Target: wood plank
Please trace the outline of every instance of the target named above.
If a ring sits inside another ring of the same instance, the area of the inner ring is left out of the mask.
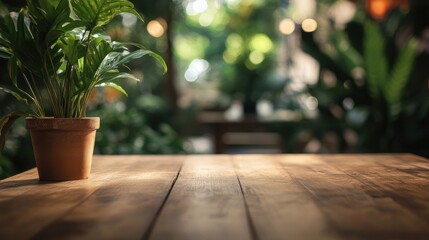
[[[427,223],[417,216],[410,210],[403,207],[388,196],[384,194],[383,190],[359,181],[322,160],[328,156],[306,155],[298,156],[280,156],[279,160],[283,166],[294,179],[304,186],[317,202],[321,209],[340,233],[347,238],[351,237],[355,238],[372,239],[421,239],[429,237],[429,227]],[[367,191],[376,191],[381,195],[368,195]],[[343,160],[351,163],[348,157]],[[361,172],[365,172],[362,168]]]
[[[0,181],[0,202],[10,200],[8,201],[13,201],[12,199],[19,196],[23,194],[31,194],[35,192],[41,192],[47,189],[51,188],[58,189],[59,187],[64,188],[78,184],[96,184],[104,180],[105,174],[111,172],[109,169],[112,165],[115,165],[117,161],[117,157],[103,157],[102,162],[98,161],[99,157],[96,156],[92,165],[91,175],[89,180],[80,181],[46,182],[40,182],[38,176],[37,170],[36,168],[26,171],[22,173]]]
[[[356,157],[352,156],[347,156],[347,162],[341,156],[337,156],[327,157],[323,159],[330,164],[335,166],[354,178],[369,186],[372,186],[372,189],[367,189],[367,194],[376,197],[389,197],[403,207],[406,208],[429,223],[429,178],[422,177],[427,174],[426,169],[413,164],[424,164],[429,167],[429,162],[422,162],[411,155],[385,155],[379,156],[369,155]]]
[[[251,230],[248,224],[244,202],[239,183],[229,156],[197,156],[188,156],[184,162],[182,170],[158,219],[149,239],[203,239],[208,240],[212,239],[233,240],[239,239],[241,240],[252,239]]]
[[[393,155],[390,155],[390,160],[395,162],[394,163],[394,167],[399,170],[413,175],[414,176],[420,177],[424,179],[428,179],[429,177],[429,159],[428,159],[418,156],[411,154],[401,154],[395,155],[397,154]],[[384,164],[388,162],[382,161],[379,163]]]
[[[29,170],[17,175],[8,178],[0,181],[0,203],[3,201],[9,200],[29,190],[35,185],[39,184],[39,180],[38,178],[37,171],[34,167],[33,169]]]
[[[399,159],[403,162],[422,169],[429,170],[429,163],[428,165],[429,159],[419,156],[412,154],[391,154],[393,155],[389,155],[394,159]]]
[[[409,154],[360,154],[356,155],[269,155],[163,156],[99,156],[95,158],[91,178],[87,180],[49,183],[39,182],[34,169],[19,175],[0,181],[0,239],[26,239],[31,238],[54,239],[149,239],[334,239],[338,238],[353,239],[429,239],[429,160]]]
[[[429,159],[424,158],[413,154],[324,154],[323,157],[330,160],[334,161],[339,160],[343,162],[345,161],[360,162],[360,164],[366,164],[367,162],[371,162],[379,164],[389,168],[394,168],[397,170],[411,174],[414,176],[420,176],[423,178],[429,178]]]
[[[93,170],[90,178],[85,180],[56,182],[39,182],[35,170],[30,174],[26,173],[16,178],[12,178],[2,181],[2,184],[9,185],[6,191],[2,191],[2,193],[7,192],[10,198],[1,202],[0,207],[1,216],[0,221],[0,235],[6,239],[27,239],[32,236],[64,214],[85,199],[97,189],[101,184],[109,179],[113,178],[120,168],[111,168],[121,157],[109,157],[108,159],[95,157],[93,164]],[[22,186],[20,181],[29,181]],[[20,231],[17,229],[25,229],[25,231]],[[13,187],[14,185],[21,187]]]
[[[276,160],[270,155],[236,155],[233,159],[251,217],[253,223],[259,239],[314,239],[339,239],[339,237],[329,225],[327,220],[314,201],[300,185],[295,182]]]
[[[12,178],[2,181],[2,187],[8,186],[1,192],[8,195],[0,204],[0,210],[1,214],[0,221],[0,236],[5,239],[28,239],[71,209],[85,199],[102,183],[110,178],[113,178],[118,169],[112,169],[108,170],[104,165],[108,166],[112,163],[117,162],[117,158],[113,157],[103,161],[98,161],[99,159],[95,156],[93,165],[94,167],[90,179],[74,181],[52,182],[38,182],[36,173],[32,170],[32,174],[26,173],[16,178]],[[22,187],[21,181],[26,182]]]
[[[86,200],[44,229],[34,237],[44,239],[141,239],[149,228],[171,187],[180,170],[182,163],[181,157],[163,156],[159,156],[139,157],[135,156],[122,159],[116,163],[126,165],[125,169],[115,173],[114,177],[105,182],[90,196]]]

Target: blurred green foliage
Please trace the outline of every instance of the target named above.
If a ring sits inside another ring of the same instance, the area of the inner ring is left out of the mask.
[[[254,101],[261,97],[271,99],[279,110],[303,111],[299,97],[311,95],[317,99],[317,116],[313,119],[299,119],[295,122],[273,124],[273,129],[284,135],[287,152],[301,152],[317,150],[317,152],[412,152],[429,157],[429,96],[428,91],[429,55],[416,50],[416,36],[410,33],[411,19],[421,25],[423,17],[417,17],[411,12],[405,13],[395,8],[382,23],[369,21],[363,9],[357,9],[355,17],[342,28],[336,28],[326,8],[339,0],[318,0],[318,10],[314,19],[325,18],[325,22],[320,21],[318,30],[312,33],[300,32],[303,50],[320,63],[320,77],[316,84],[307,86],[302,92],[284,93],[291,80],[274,76],[272,71],[278,63],[279,43],[289,38],[279,34],[277,28],[278,21],[285,16],[278,0],[258,1],[224,1],[224,4],[200,14],[190,15],[186,13],[186,1],[162,0],[134,0],[135,4],[147,22],[125,27],[123,18],[119,18],[109,26],[109,33],[113,38],[139,42],[167,58],[168,41],[172,41],[177,85],[184,81],[184,73],[194,59],[206,59],[210,64],[210,69],[207,73],[206,81],[186,82],[191,86],[218,81],[222,95],[230,100],[240,96],[245,101]],[[110,94],[98,95],[88,114],[102,116],[101,127],[97,134],[96,153],[109,154],[153,154],[166,153],[171,154],[188,152],[181,136],[183,128],[195,128],[195,122],[179,118],[165,98],[165,77],[154,73],[160,73],[154,61],[143,64],[136,61],[128,66],[144,80],[139,84],[125,83],[130,97],[118,97],[113,94],[113,100],[107,104],[101,104]],[[20,121],[11,131],[11,135],[0,163],[2,176],[13,174],[14,170],[21,171],[34,165],[29,137]],[[147,33],[146,24],[157,17],[165,19],[172,34],[154,38]],[[188,109],[181,110],[187,114],[195,114],[197,107],[193,101]],[[2,106],[11,105],[10,97],[0,94]],[[321,148],[308,148],[315,138],[321,144]],[[8,0],[16,9],[20,2]],[[7,78],[3,70],[0,74],[2,81]],[[14,160],[12,166],[5,158]],[[419,0],[410,1],[412,7]]]
[[[88,116],[101,116],[101,128],[97,131],[95,154],[172,154],[187,153],[184,142],[177,132],[174,120],[171,116],[172,112],[171,107],[166,101],[163,89],[165,76],[162,75],[162,68],[154,61],[136,61],[128,65],[130,71],[143,80],[141,84],[137,84],[125,81],[128,97],[122,96],[113,90],[100,90],[94,95],[88,110]],[[25,170],[35,166],[30,137],[24,127],[24,122],[20,120],[12,128],[6,143],[4,153],[0,158],[0,179]],[[166,38],[156,39],[149,36],[146,30],[146,23],[137,22],[126,26],[125,16],[120,16],[107,26],[107,31],[112,38],[117,40],[141,43],[151,50],[165,56]],[[164,7],[156,8],[162,1],[142,5],[142,2],[134,1],[140,12],[149,19],[158,17],[165,13],[161,11]],[[9,108],[19,109],[19,104],[11,97],[0,92],[0,101],[2,106],[0,114],[5,114]],[[17,10],[26,2],[6,1],[4,7]],[[6,71],[0,71],[0,82],[9,81]],[[0,68],[6,69],[6,61],[0,61]],[[168,6],[171,1],[165,1]]]
[[[93,107],[93,113],[103,117],[100,128],[97,133],[95,148],[95,154],[174,154],[187,153],[184,147],[184,143],[175,130],[166,121],[170,114],[167,104],[163,98],[153,95],[141,95],[141,96],[125,98],[108,104],[98,104]]]
[[[397,9],[392,10],[387,18],[380,22],[375,22],[365,17],[363,9],[358,9],[355,18],[343,29],[337,29],[332,25],[325,26],[327,34],[324,42],[316,41],[314,34],[303,34],[304,50],[318,60],[321,66],[321,77],[318,84],[309,87],[309,91],[319,100],[320,120],[335,123],[339,125],[338,136],[345,142],[344,128],[354,132],[358,141],[351,151],[366,152],[411,152],[427,156],[429,155],[429,99],[427,83],[428,73],[427,68],[422,66],[429,63],[428,52],[418,52],[417,41],[409,32],[410,23],[407,15]],[[328,83],[324,73],[328,73],[337,82],[333,85]]]
[[[207,0],[208,9],[200,13],[195,13],[183,11],[178,17],[179,22],[175,24],[175,53],[177,66],[179,73],[178,79],[182,79],[185,73],[182,69],[186,69],[193,59],[204,59],[210,63],[210,69],[206,77],[207,81],[216,82],[222,96],[230,100],[238,99],[245,103],[254,104],[262,97],[267,97],[280,88],[276,81],[272,81],[272,73],[275,67],[278,45],[280,38],[276,26],[280,9],[278,0],[269,0],[265,1],[228,1],[215,3]],[[205,83],[200,78],[195,81],[188,81],[190,86]],[[186,10],[191,5],[192,1],[183,1],[182,4]],[[219,102],[225,99],[219,98]]]

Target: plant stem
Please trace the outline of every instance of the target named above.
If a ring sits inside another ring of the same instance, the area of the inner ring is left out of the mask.
[[[82,117],[86,116],[86,111],[89,97],[92,90],[94,88],[92,83],[90,83],[90,85],[84,92],[80,94],[78,106],[79,108],[76,113],[78,117]],[[88,60],[87,60],[91,38],[92,33],[94,28],[87,28],[84,33],[83,38],[88,31],[88,36],[86,39],[86,47],[85,49],[83,69],[85,70],[87,68],[87,64]],[[84,79],[84,84],[86,84],[87,79]],[[84,78],[87,76],[83,76]]]
[[[34,97],[31,97],[32,100],[36,106],[36,108],[38,111],[40,115],[43,111],[39,104],[39,102],[36,95],[35,96],[35,92],[34,92],[32,87],[29,81],[28,80],[27,76],[24,73],[23,76],[33,96]],[[35,88],[37,88],[36,85]]]
[[[36,95],[36,99],[38,99],[38,106],[39,104],[38,110],[41,115],[41,116],[45,116],[45,114],[43,106],[43,100],[38,88],[34,77],[32,73],[30,73],[30,79],[31,79],[34,86],[35,92],[37,96]]]
[[[52,77],[51,79],[46,63],[44,64],[47,76],[48,76],[49,81],[53,87],[55,86],[57,89],[57,91],[54,90],[54,93],[61,93],[65,86],[61,87],[60,81],[51,56],[49,53],[50,46],[46,46],[47,51],[46,52],[47,58],[52,69],[53,73],[53,77],[54,81],[51,81]],[[66,114],[67,114],[62,106],[62,102],[67,100],[66,96],[62,95],[62,96],[59,95],[55,95],[55,97],[54,101],[57,108],[57,114],[53,114],[58,116],[59,117],[67,117]],[[54,84],[51,83],[54,82]]]

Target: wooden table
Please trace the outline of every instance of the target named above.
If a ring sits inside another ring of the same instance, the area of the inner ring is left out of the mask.
[[[204,126],[208,126],[211,130],[213,135],[212,139],[214,147],[214,152],[217,154],[223,154],[228,153],[228,146],[236,145],[241,147],[248,146],[252,148],[256,147],[274,150],[279,153],[284,152],[284,143],[281,135],[274,130],[273,126],[278,125],[284,125],[288,123],[286,121],[272,120],[263,120],[256,115],[246,114],[241,119],[233,120],[226,119],[223,112],[203,111],[198,114],[198,122]]]
[[[96,156],[93,163],[92,177],[87,180],[51,183],[38,181],[35,169],[10,178],[0,181],[0,239],[219,239],[223,240],[260,239],[429,239],[429,160],[411,154],[387,155],[256,155],[170,156]]]

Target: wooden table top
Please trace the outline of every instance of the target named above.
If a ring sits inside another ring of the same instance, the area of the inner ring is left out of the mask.
[[[0,239],[211,239],[232,240],[251,239],[429,239],[429,160],[411,154],[385,155],[242,155],[144,156],[95,156],[91,178],[87,180],[60,182],[39,182],[34,169],[7,179],[0,181]]]

